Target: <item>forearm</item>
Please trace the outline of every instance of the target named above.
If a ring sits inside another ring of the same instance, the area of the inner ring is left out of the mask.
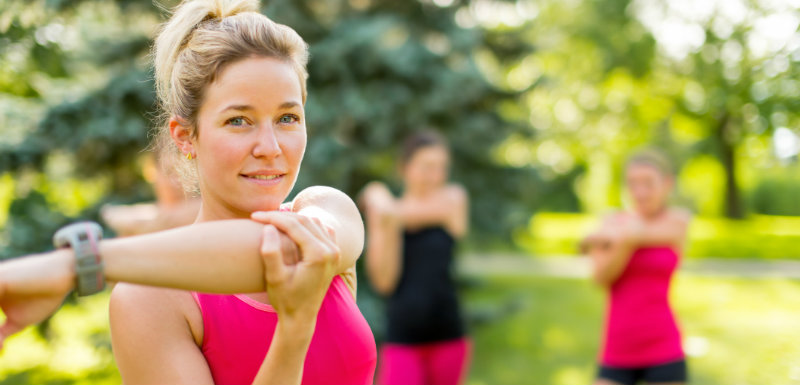
[[[58,250],[52,252],[33,255],[23,258],[17,258],[0,263],[0,296],[10,292],[19,297],[40,295],[44,293],[67,293],[73,288],[75,269],[74,255],[68,250]]]
[[[100,243],[99,250],[105,264],[105,275],[108,280],[207,292],[226,293],[259,292],[265,290],[264,267],[259,253],[263,225],[249,220],[224,220],[197,224],[156,233],[124,238],[105,240]]]
[[[308,319],[293,321],[279,320],[266,356],[252,385],[299,385],[302,380],[304,363],[315,327],[316,317],[308,317]]]
[[[403,227],[414,229],[432,226],[442,226],[455,237],[461,237],[466,233],[468,226],[468,196],[461,186],[451,185],[438,192],[434,196],[427,199],[411,201],[407,200],[400,201],[399,208],[399,214]]]
[[[673,246],[678,247],[682,245],[684,241],[686,233],[686,226],[678,223],[648,223],[643,225],[634,236],[634,240],[637,245],[642,247],[651,246]]]
[[[628,263],[634,248],[629,244],[621,244],[610,250],[602,251],[595,251],[591,252],[594,263],[593,277],[597,283],[603,286],[609,286],[614,283],[624,270]]]
[[[416,228],[438,225],[446,225],[451,213],[451,208],[447,206],[434,204],[427,202],[410,204],[406,202],[401,202],[399,206],[399,214],[403,227]]]
[[[384,295],[390,294],[396,286],[400,275],[401,267],[401,258],[400,254],[401,244],[401,232],[399,224],[394,220],[387,220],[380,222],[376,219],[368,222],[370,236],[368,240],[367,247],[366,266],[369,279],[376,291]]]

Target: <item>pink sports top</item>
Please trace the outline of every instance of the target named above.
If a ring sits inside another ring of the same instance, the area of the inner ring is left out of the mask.
[[[272,307],[254,300],[244,295],[217,295],[192,292],[202,314],[204,332],[202,344],[202,352],[210,368],[214,382],[218,385],[251,385],[268,351],[277,323],[277,314]],[[376,346],[371,330],[358,308],[351,293],[341,277],[336,276],[333,280],[319,310],[316,326],[305,361],[302,385],[367,385],[372,383],[376,362]]]
[[[629,368],[655,366],[682,359],[684,355],[681,344],[681,335],[669,303],[668,295],[671,278],[679,262],[679,255],[671,247],[649,247],[636,249],[623,272],[610,288],[609,307],[606,322],[606,329],[602,359],[604,365],[615,367]]]

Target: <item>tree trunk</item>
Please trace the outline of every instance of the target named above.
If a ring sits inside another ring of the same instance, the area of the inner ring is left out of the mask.
[[[720,148],[720,160],[724,169],[725,175],[725,215],[730,218],[739,219],[744,218],[744,210],[740,192],[736,175],[735,133],[733,132],[734,128],[730,121],[730,116],[726,113],[719,121],[717,132],[717,137]]]

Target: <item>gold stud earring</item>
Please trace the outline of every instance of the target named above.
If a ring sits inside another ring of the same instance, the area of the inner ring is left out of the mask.
[[[187,152],[186,155],[186,159],[188,160],[192,160],[193,158],[192,154],[190,153],[192,152]]]

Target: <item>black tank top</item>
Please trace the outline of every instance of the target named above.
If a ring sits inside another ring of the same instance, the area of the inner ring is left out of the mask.
[[[464,336],[464,328],[452,274],[454,239],[447,231],[440,227],[431,227],[414,232],[406,231],[404,235],[401,276],[396,289],[388,300],[388,319],[387,342],[412,344],[456,339]]]

